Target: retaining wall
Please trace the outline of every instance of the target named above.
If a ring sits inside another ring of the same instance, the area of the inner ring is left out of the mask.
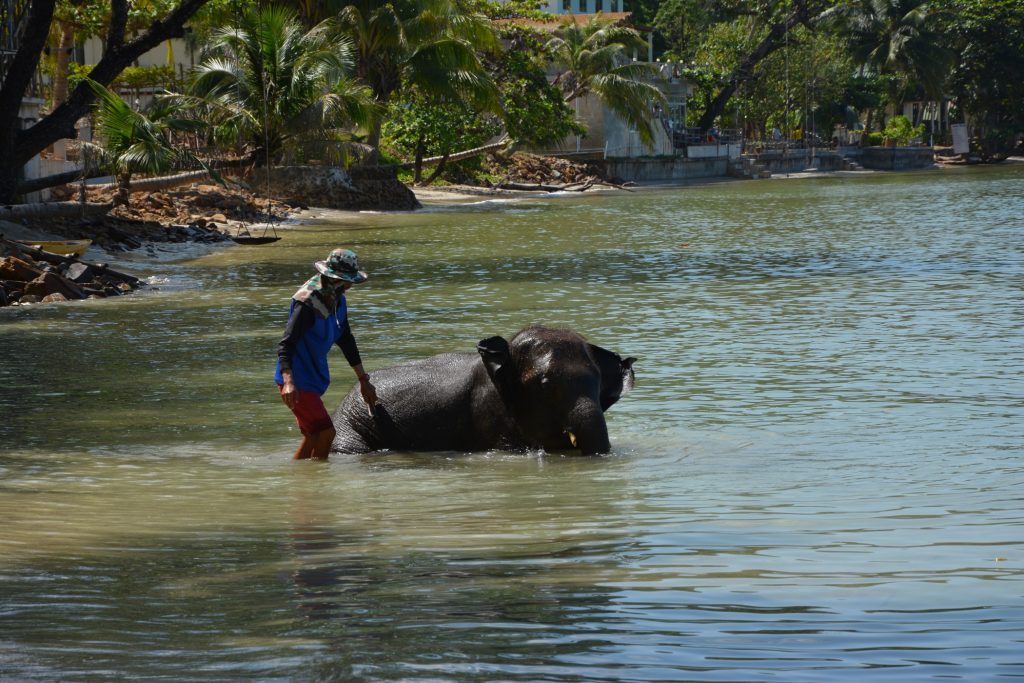
[[[864,147],[861,154],[860,162],[863,167],[878,170],[907,170],[934,167],[934,156],[931,147]]]
[[[728,158],[700,159],[672,158],[625,158],[623,159],[608,159],[604,161],[606,171],[610,177],[616,177],[626,181],[639,182],[662,181],[680,181],[716,177],[725,177],[728,173]]]

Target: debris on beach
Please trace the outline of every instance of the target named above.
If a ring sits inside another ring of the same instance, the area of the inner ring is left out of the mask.
[[[128,205],[114,208],[103,217],[89,220],[47,220],[45,225],[34,226],[72,238],[87,238],[108,251],[121,251],[137,249],[149,243],[170,242],[174,243],[189,242],[205,243],[226,241],[247,224],[267,222],[269,214],[280,221],[307,207],[294,203],[287,203],[257,195],[242,183],[232,182],[228,188],[211,184],[197,184],[169,190],[131,192]],[[112,199],[115,188],[88,189],[87,201],[91,203],[109,203]]]
[[[138,288],[144,283],[138,278],[112,269],[106,264],[83,261],[72,255],[64,255],[53,253],[0,236],[0,306],[50,303],[91,298],[103,298],[125,294]]]
[[[629,184],[617,178],[607,178],[600,164],[520,152],[517,152],[508,157],[489,156],[487,163],[491,174],[503,178],[498,182],[491,185],[496,189],[504,189],[542,191],[554,192],[559,191],[585,191],[596,186],[605,186],[628,190]]]

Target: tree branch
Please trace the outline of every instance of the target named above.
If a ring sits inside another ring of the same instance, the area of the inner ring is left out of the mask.
[[[57,0],[37,0],[30,3],[26,23],[26,30],[22,36],[17,52],[6,73],[0,91],[0,135],[16,135],[18,114],[21,102],[34,74],[47,39]]]
[[[127,0],[111,0],[111,14],[110,25],[106,40],[106,53],[119,48],[124,44],[125,29],[128,17],[128,5]]]
[[[154,22],[147,31],[133,40],[108,49],[90,73],[90,79],[107,86],[138,57],[170,38],[179,37],[184,34],[184,25],[208,0],[182,0],[174,10],[165,17]],[[65,102],[60,105],[50,114],[28,129],[19,133],[14,146],[13,161],[19,168],[26,163],[37,153],[53,142],[62,138],[72,138],[76,137],[75,122],[85,114],[96,97],[85,81],[78,85]],[[123,4],[125,0],[112,0],[112,7]],[[35,59],[37,63],[41,52],[41,45]]]

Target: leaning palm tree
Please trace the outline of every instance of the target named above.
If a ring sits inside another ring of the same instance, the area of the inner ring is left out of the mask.
[[[950,60],[950,52],[936,22],[936,14],[929,0],[861,0],[844,11],[844,27],[849,38],[854,59],[861,65],[862,71],[888,77],[888,96],[892,105],[900,106],[911,84],[917,83],[928,96],[938,99],[941,95]]]
[[[354,42],[356,76],[372,89],[376,102],[383,107],[404,87],[415,87],[418,91],[430,93],[438,100],[468,101],[482,109],[497,109],[497,88],[486,72],[476,51],[497,49],[498,41],[490,22],[482,15],[463,10],[457,0],[396,0],[387,4],[369,0],[358,0],[346,6],[336,18],[337,28]],[[381,128],[378,120],[371,129],[366,142],[374,149],[379,148]]]
[[[99,83],[86,79],[97,98],[96,111],[100,144],[86,143],[86,148],[97,155],[101,163],[111,167],[117,181],[117,192],[114,198],[114,206],[128,205],[132,175],[138,173],[164,173],[186,166],[200,166],[220,182],[221,178],[203,162],[184,148],[174,143],[172,132],[191,133],[205,126],[204,122],[175,116],[172,108],[158,106],[148,115],[134,111],[121,97]]]
[[[653,65],[632,61],[627,54],[632,49],[646,49],[646,45],[639,33],[630,28],[611,25],[595,16],[585,24],[579,24],[574,21],[564,24],[559,34],[549,40],[546,47],[559,72],[554,82],[561,90],[566,102],[570,103],[591,93],[595,94],[607,107],[639,132],[642,141],[649,145],[653,142],[653,105],[666,106],[665,98],[659,89],[650,82],[655,70]]]
[[[351,43],[335,34],[327,24],[319,24],[306,32],[292,10],[269,4],[253,11],[241,18],[237,26],[222,28],[212,34],[210,46],[192,77],[189,96],[180,99],[205,109],[221,141],[232,141],[252,149],[257,160],[266,163],[273,161],[288,147],[305,139],[323,138],[329,132],[341,137],[343,128],[366,125],[374,119],[376,111],[370,90],[349,77],[353,65]]]

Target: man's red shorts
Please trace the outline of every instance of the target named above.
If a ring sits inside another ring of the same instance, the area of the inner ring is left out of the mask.
[[[299,428],[304,435],[310,435],[333,428],[333,423],[327,411],[319,394],[306,390],[296,389],[297,399],[296,404],[292,410]],[[279,390],[283,392],[283,385],[279,385]]]

